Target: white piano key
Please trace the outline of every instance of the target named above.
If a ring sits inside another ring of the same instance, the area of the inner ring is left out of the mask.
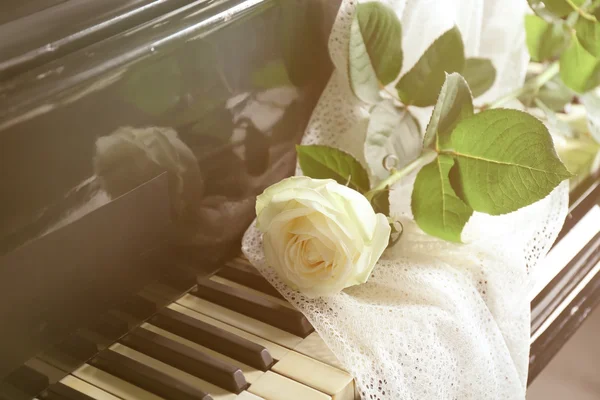
[[[529,293],[529,300],[532,301],[561,271],[582,249],[600,230],[600,206],[595,205],[548,253],[544,259],[533,269],[531,279],[533,286]]]
[[[169,375],[178,380],[201,390],[206,393],[210,394],[214,400],[235,400],[237,395],[210,383],[153,358],[120,344],[115,344],[109,348],[114,351],[137,361],[143,364]]]
[[[331,396],[325,394],[316,390],[270,371],[267,371],[258,381],[251,385],[248,391],[256,395],[269,400],[332,400]]]
[[[191,295],[186,294],[177,301],[178,304],[226,323],[285,347],[292,349],[302,342],[303,338],[300,337],[239,313]]]
[[[275,360],[279,360],[285,356],[289,351],[289,349],[264,339],[264,338],[257,336],[240,329],[198,312],[175,303],[172,303],[168,308],[204,322],[208,323],[214,326],[232,333],[258,344],[266,348]]]
[[[261,397],[255,395],[249,392],[245,391],[245,392],[240,393],[236,399],[237,400],[266,400]]]
[[[230,364],[239,367],[242,371],[248,383],[254,383],[264,372],[242,363],[229,357],[203,346],[171,333],[148,323],[144,323],[141,327],[145,329],[170,339],[178,342],[191,348]]]
[[[344,368],[336,357],[316,331],[314,332],[307,337],[297,346],[292,350],[337,368],[344,370]]]
[[[353,377],[346,372],[298,353],[290,351],[285,357],[274,365],[271,370],[279,374],[329,395],[335,400],[354,400],[354,390]]]
[[[296,310],[294,306],[287,301],[283,299],[275,297],[257,290],[251,288],[241,284],[234,282],[216,275],[210,277],[211,280],[221,284],[236,288],[241,289],[248,292],[288,308]]]
[[[269,350],[275,359],[280,360],[272,367],[273,371],[286,376],[296,381],[331,395],[334,399],[345,400],[352,400],[354,396],[353,376],[342,370],[293,351],[283,349],[284,355],[280,349],[277,353],[278,357],[272,353],[274,347],[282,347],[263,339],[257,341],[258,337],[246,333],[244,337],[262,345]],[[190,310],[181,310],[182,306],[174,304],[168,307],[180,312],[184,311],[188,315],[236,334],[241,333],[239,330]],[[308,348],[311,343],[313,349],[318,348],[323,351],[324,342],[318,336],[313,338],[303,347]],[[262,374],[260,370],[252,377],[246,376],[249,383],[253,384],[257,382]]]
[[[74,376],[111,394],[123,400],[164,400],[162,398],[144,390],[116,377],[94,367],[86,364],[73,373]]]
[[[63,380],[62,378],[61,383],[90,397],[96,400],[120,400],[119,398],[101,389],[71,375],[67,375]]]

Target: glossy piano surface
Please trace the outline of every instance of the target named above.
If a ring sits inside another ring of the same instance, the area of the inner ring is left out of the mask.
[[[178,229],[178,243],[193,246],[201,256],[204,249],[224,248],[237,239],[252,218],[253,198],[267,185],[291,173],[294,165],[294,144],[298,141],[329,70],[316,9],[303,1],[280,2],[272,0],[197,1],[145,23],[66,55],[0,83],[0,168],[3,204],[0,210],[0,254],[5,254],[32,239],[82,215],[141,184],[162,170],[169,168],[173,213]]]
[[[81,319],[87,307],[90,321],[146,284],[182,266],[209,272],[217,262],[238,253],[241,236],[254,217],[254,199],[265,187],[293,173],[295,162],[294,145],[298,142],[330,72],[323,21],[324,6],[318,1],[284,0],[198,0],[193,2],[169,1],[111,1],[89,7],[95,14],[85,15],[84,1],[67,1],[27,17],[0,25],[0,32],[19,32],[37,20],[39,32],[0,46],[0,170],[2,204],[0,208],[0,275],[5,291],[0,297],[13,328],[0,334],[0,353],[12,355],[0,359],[0,377],[20,381],[18,366],[64,339],[72,327],[89,323]],[[56,24],[62,10],[65,21],[80,16],[76,27],[43,25],[44,21]],[[131,217],[146,218],[147,236],[139,235],[126,211]],[[169,277],[183,291],[193,283],[178,272]],[[106,269],[102,279],[93,279],[102,261],[120,266]],[[134,246],[116,262],[117,249],[126,247],[133,241]],[[52,258],[43,253],[54,240]],[[10,284],[29,284],[27,288],[8,289]],[[59,319],[61,308],[70,303],[78,305],[67,309]],[[161,256],[148,256],[160,248],[165,249]],[[81,249],[88,249],[89,260],[83,258]],[[78,242],[77,238],[85,238],[87,247]],[[37,317],[37,330],[31,328]],[[155,219],[148,210],[158,212]]]

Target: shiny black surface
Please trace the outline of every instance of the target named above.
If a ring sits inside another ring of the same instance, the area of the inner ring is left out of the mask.
[[[0,124],[0,298],[1,339],[0,344],[0,398],[32,398],[18,388],[25,380],[54,383],[86,360],[89,346],[72,335],[85,338],[102,350],[142,322],[147,314],[169,302],[168,297],[150,306],[135,297],[148,284],[158,283],[179,295],[194,284],[192,271],[201,274],[238,253],[241,236],[253,218],[255,197],[269,185],[292,173],[295,163],[294,145],[298,142],[330,71],[321,16],[321,2],[309,0],[199,0],[180,6],[173,0],[159,1],[164,9],[156,16],[149,12],[131,18],[129,11],[142,9],[150,1],[116,1],[94,2],[96,11],[110,3],[118,6],[52,30],[41,25],[13,43],[0,35],[0,49],[14,51],[0,53]],[[73,13],[62,14],[66,21],[75,19],[76,1],[68,1],[0,26],[0,30],[16,29],[22,21],[61,16],[58,11],[70,9]],[[163,185],[148,193],[139,190],[163,172]],[[118,212],[110,212],[123,198],[135,199]],[[29,364],[37,374],[15,374]],[[46,46],[62,40],[60,47]]]
[[[0,3],[0,24],[4,24],[33,14],[39,13],[44,10],[65,2],[68,0],[5,0]]]
[[[11,38],[0,42],[0,80],[6,79],[55,59],[131,28],[136,25],[156,18],[184,5],[189,4],[188,0],[27,0],[3,0],[0,4],[0,37]]]
[[[200,173],[193,179],[187,179],[182,209],[175,213],[179,244],[197,249],[196,254],[210,259],[236,241],[252,219],[254,198],[262,189],[292,172],[294,163],[294,145],[299,139],[329,70],[323,40],[309,40],[321,31],[306,21],[314,16],[302,11],[310,1],[234,0],[208,2],[202,0],[141,26],[73,53],[4,82],[0,94],[0,168],[3,204],[0,214],[0,254],[8,252],[58,225],[63,225],[68,214],[77,217],[144,182],[160,170],[154,165],[140,165],[146,157],[119,143],[123,152],[103,163],[98,161],[98,147],[103,139],[118,131],[123,135],[140,128],[157,127],[156,131],[176,134],[197,161]],[[311,43],[310,53],[299,54],[307,42]],[[299,68],[309,58],[312,67]],[[178,177],[170,174],[171,186]],[[200,249],[210,249],[210,256]]]

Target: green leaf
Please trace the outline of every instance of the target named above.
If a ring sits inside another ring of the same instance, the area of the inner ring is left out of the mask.
[[[581,93],[586,92],[597,86],[600,82],[600,70],[599,72],[600,61],[583,48],[576,37],[574,35],[568,48],[562,55],[560,59],[560,76],[565,85],[577,92]]]
[[[562,111],[566,105],[573,101],[574,93],[569,88],[564,85],[561,80],[558,78],[549,82],[540,89],[538,93],[538,98],[551,109],[554,111]]]
[[[595,16],[598,21],[600,21],[600,4],[599,4],[596,2],[592,3],[595,4],[596,4],[591,11],[594,16]]]
[[[346,185],[364,194],[370,190],[370,184],[367,172],[361,164],[351,155],[338,149],[321,145],[298,145],[296,148],[300,165],[303,172],[306,176],[317,179],[333,179],[342,185]]]
[[[539,49],[541,45],[542,39],[545,32],[551,25],[547,22],[541,18],[534,15],[525,15],[525,20],[526,42],[528,50],[530,56],[533,61],[540,61],[541,57],[539,53]]]
[[[539,55],[542,61],[558,57],[568,46],[570,38],[568,25],[562,21],[559,21],[549,26],[542,36],[539,51]]]
[[[371,103],[379,101],[380,85],[386,85],[394,80],[398,75],[402,66],[403,57],[401,45],[401,25],[396,13],[389,7],[377,1],[358,4],[351,26],[351,32],[349,46],[349,77],[351,86],[354,93],[360,100]]]
[[[600,145],[600,97],[594,90],[580,97],[580,99],[585,108],[587,116],[587,126],[590,134],[593,139]]]
[[[535,14],[542,18],[549,20],[557,20],[558,16],[550,11],[546,6],[542,0],[528,0],[529,6],[533,10]]]
[[[390,214],[389,189],[389,186],[384,189],[376,192],[375,191],[371,199],[371,203],[376,213],[381,213],[387,216],[391,215]]]
[[[539,99],[535,99],[535,104],[538,108],[544,112],[546,121],[545,120],[545,124],[548,128],[552,135],[556,136],[557,135],[564,137],[573,137],[573,131],[569,123],[558,117],[558,115],[544,103]],[[568,170],[572,171],[569,167]]]
[[[561,21],[550,24],[538,16],[532,15],[525,15],[526,40],[527,46],[532,60],[540,62],[557,57],[566,47],[569,39],[567,26]]]
[[[584,136],[577,139],[567,139],[563,141],[562,145],[557,145],[557,151],[567,167],[574,175],[573,181],[577,183],[588,177],[592,169],[594,162],[600,151],[600,145],[591,138]]]
[[[375,106],[370,116],[364,147],[366,161],[373,176],[382,180],[388,177],[390,173],[384,166],[384,159],[389,155],[396,156],[398,163],[395,168],[401,168],[418,157],[422,149],[422,136],[417,121],[408,111],[396,109],[391,101],[385,101]]]
[[[268,63],[257,70],[253,71],[251,79],[253,86],[258,89],[267,89],[286,86],[293,86],[287,73],[285,63],[281,60],[276,60]]]
[[[411,208],[416,222],[422,230],[428,234],[453,242],[460,242],[462,230],[474,211],[458,197],[451,186],[448,175],[454,163],[453,157],[440,155],[431,163],[422,168],[417,175],[412,193]]]
[[[549,11],[555,15],[561,17],[565,17],[574,10],[569,4],[566,0],[543,0],[544,3]]]
[[[584,4],[586,0],[527,0],[532,10],[539,16],[550,21],[554,21],[567,16]],[[568,3],[569,1],[573,4],[572,5]]]
[[[519,97],[519,99],[525,106],[530,107],[535,106],[535,100],[538,99],[550,109],[556,112],[563,111],[565,106],[573,100],[574,96],[574,92],[565,85],[559,77],[556,77],[548,82],[536,92],[529,92]]]
[[[430,147],[434,146],[437,150],[440,146],[440,142],[444,143],[453,129],[460,120],[473,114],[473,107],[471,95],[468,84],[460,74],[453,73],[446,76],[446,80],[441,90],[425,133],[424,142],[424,147]]]
[[[161,115],[178,104],[183,90],[183,81],[177,60],[169,57],[159,59],[153,62],[144,63],[129,72],[122,87],[124,97],[126,101],[132,104],[142,111],[153,116],[157,116]]]
[[[441,88],[445,80],[446,73],[457,72],[461,72],[465,66],[464,48],[460,32],[456,26],[437,38],[433,43],[425,52],[409,72],[402,77],[396,86],[400,98],[405,104],[423,107],[434,105]]]
[[[575,26],[577,37],[581,45],[591,54],[596,57],[600,57],[600,23],[583,18],[579,18]]]
[[[466,204],[477,211],[493,215],[498,215],[508,213],[533,203],[545,197],[562,181],[572,176],[556,155],[552,139],[544,124],[529,114],[517,110],[499,109],[492,109],[480,113],[461,121],[451,134],[451,150],[444,152],[454,157],[456,162],[456,171],[451,176],[451,182],[456,192]]]
[[[465,65],[462,74],[470,87],[473,97],[477,98],[491,88],[495,81],[496,77],[496,71],[490,59],[476,58],[469,58],[465,60]]]

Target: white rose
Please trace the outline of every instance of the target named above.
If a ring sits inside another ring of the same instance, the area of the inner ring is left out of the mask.
[[[347,287],[366,282],[379,258],[387,246],[391,229],[384,214],[376,214],[366,198],[358,192],[329,179],[319,180],[301,176],[296,176],[281,181],[265,190],[256,200],[257,228],[263,233],[263,242],[266,259],[270,267],[274,268],[285,283],[311,297],[332,295]]]
[[[109,135],[98,138],[96,142],[96,153],[94,159],[94,169],[104,189],[114,198],[128,192],[164,171],[168,173],[171,199],[175,213],[180,216],[187,208],[198,203],[201,199],[204,187],[204,183],[197,160],[191,149],[181,140],[173,129],[160,127],[133,128],[129,127],[121,127]]]

